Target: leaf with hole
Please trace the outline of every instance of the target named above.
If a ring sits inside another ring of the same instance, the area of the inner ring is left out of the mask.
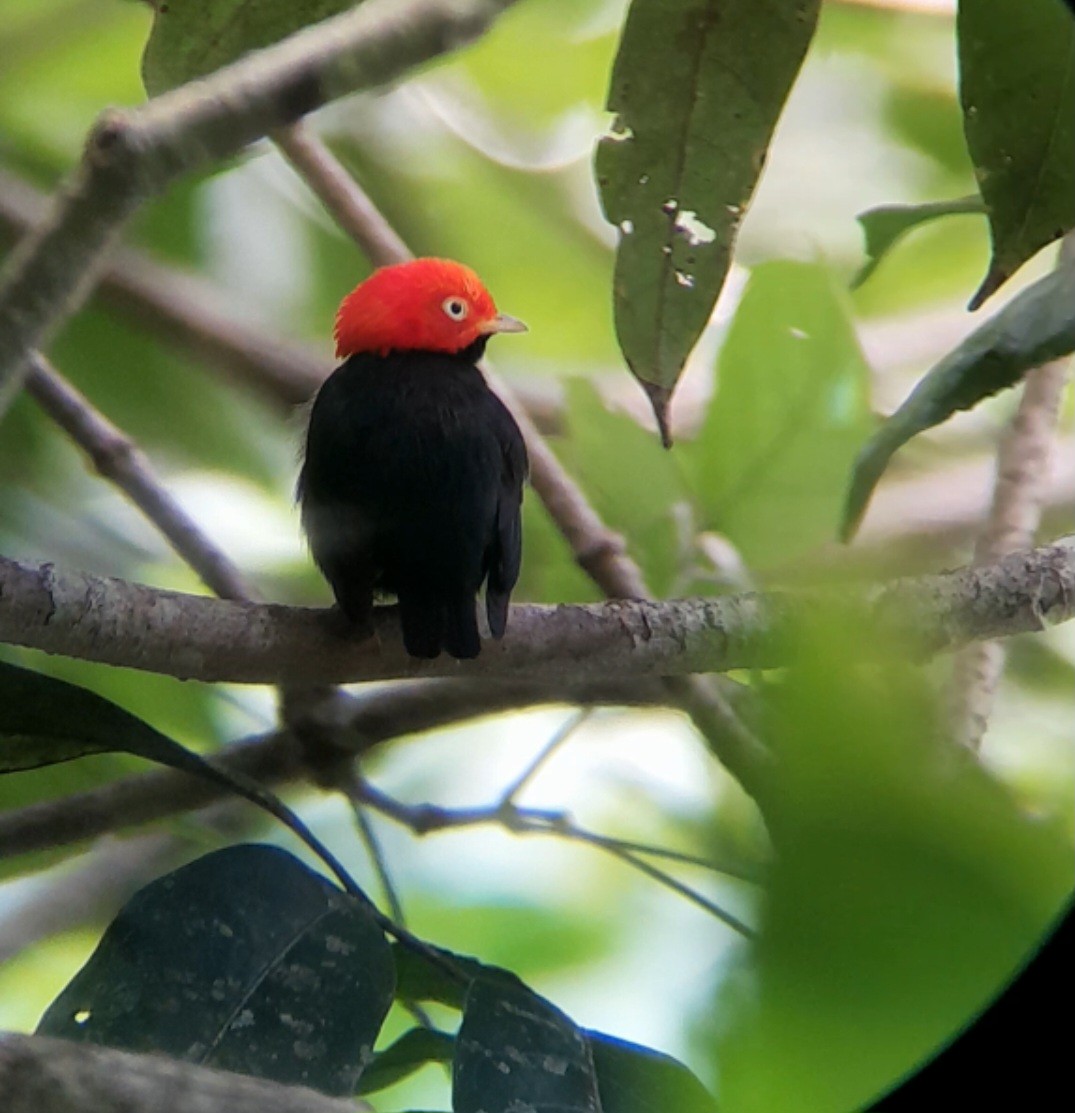
[[[818,0],[778,0],[760,5],[754,0],[635,0],[629,10],[611,80],[607,109],[616,114],[611,132],[597,144],[595,170],[606,218],[620,229],[613,291],[616,331],[626,362],[649,396],[667,445],[667,405],[685,362],[705,326],[724,282],[738,226],[757,184],[776,123],[813,34],[819,7]]]
[[[353,1094],[394,995],[394,971],[390,947],[366,905],[345,894],[283,850],[263,845],[240,845],[212,853],[146,886],[125,905],[84,967],[54,1001],[39,1024],[38,1033],[139,1052],[159,1051],[183,1060],[343,1095]]]
[[[467,994],[454,1064],[452,1093],[454,1113],[516,1113],[525,1108],[547,1113],[601,1113],[589,1040],[564,1013],[514,979],[490,976],[475,979]]]
[[[981,192],[988,209],[993,250],[988,272],[969,306],[976,309],[1037,251],[1075,227],[1075,40],[1075,21],[1057,0],[960,0],[957,22],[961,99],[965,134]]]
[[[864,234],[866,260],[851,282],[852,288],[860,287],[872,274],[887,253],[904,235],[923,224],[948,215],[979,214],[986,212],[984,202],[976,195],[949,200],[916,204],[898,204],[878,206],[860,213],[857,217]]]
[[[871,495],[893,454],[913,436],[946,420],[957,411],[970,408],[991,395],[1016,384],[1032,368],[1075,351],[1075,263],[1067,263],[1023,291],[930,370],[896,412],[891,415],[860,451],[853,468],[840,530],[843,541],[853,537],[866,510]]]
[[[305,27],[356,6],[353,0],[176,0],[155,4],[153,24],[142,59],[142,76],[147,92],[153,96],[231,63],[247,52],[270,45]]]

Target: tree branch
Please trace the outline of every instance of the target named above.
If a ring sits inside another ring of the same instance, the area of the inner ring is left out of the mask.
[[[333,784],[338,780],[339,766],[385,742],[501,712],[552,703],[630,706],[660,704],[665,691],[657,681],[618,678],[600,682],[575,681],[426,680],[396,685],[344,703],[322,703],[316,710],[334,718],[322,722],[329,745],[314,754],[290,732],[282,731],[231,745],[214,756],[217,763],[270,787],[308,777],[311,771]],[[156,770],[82,792],[0,813],[0,859],[75,843],[205,807],[227,795],[224,787],[171,770]],[[315,756],[324,763],[324,770],[310,768]]]
[[[340,96],[385,84],[415,67],[478,36],[512,0],[368,0],[357,9],[322,22],[220,70],[156,98],[139,109],[106,111],[91,131],[80,168],[60,200],[50,221],[16,249],[0,279],[0,416],[22,385],[29,351],[44,346],[54,328],[82,302],[90,290],[94,270],[124,222],[145,198],[162,191],[176,178],[229,157],[253,141]]]
[[[1010,552],[1032,545],[1040,523],[1049,479],[1049,467],[1064,388],[1071,360],[1064,357],[1031,370],[1026,377],[1019,405],[998,450],[993,500],[987,521],[975,547],[974,561],[981,564],[992,563]],[[958,653],[953,663],[949,717],[954,740],[973,751],[980,750],[1007,655],[1003,643],[992,640],[972,643]],[[1058,264],[1075,261],[1075,233],[1069,233],[1061,243]]]
[[[148,458],[128,436],[98,411],[38,353],[31,353],[27,390],[39,405],[87,454],[100,475],[117,486],[162,534],[180,556],[219,597],[236,600],[257,598],[257,594],[224,552],[211,542],[196,523],[172,497],[154,472]]]
[[[0,558],[0,641],[89,660],[201,681],[304,685],[423,676],[570,677],[574,680],[687,675],[691,673],[785,666],[796,659],[796,640],[805,624],[825,618],[865,633],[848,651],[863,659],[880,659],[896,650],[917,657],[953,648],[971,641],[1042,629],[1075,616],[1075,541],[1068,539],[1039,549],[1015,554],[998,563],[853,590],[739,595],[663,602],[636,600],[599,604],[513,607],[509,638],[486,644],[481,658],[463,663],[443,656],[432,662],[416,662],[403,651],[394,607],[376,608],[375,636],[356,642],[336,611],[216,600]]]
[[[317,1113],[354,1113],[367,1105],[348,1099],[331,1098],[304,1087],[286,1086],[264,1080],[187,1063],[160,1055],[138,1055],[83,1043],[11,1033],[0,1033],[0,1091],[6,1113],[158,1113],[165,1107],[171,1113]]]

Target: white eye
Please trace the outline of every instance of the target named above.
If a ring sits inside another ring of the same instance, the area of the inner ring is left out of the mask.
[[[462,299],[458,297],[448,297],[442,304],[442,308],[446,315],[454,321],[462,321],[467,317],[469,310],[468,304]]]

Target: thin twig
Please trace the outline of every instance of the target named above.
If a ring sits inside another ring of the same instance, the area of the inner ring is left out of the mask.
[[[577,711],[565,720],[517,777],[506,786],[500,800],[503,805],[513,804],[554,753],[562,747],[593,713],[593,707],[586,707]]]
[[[564,812],[524,808],[504,799],[486,807],[451,809],[428,804],[409,805],[395,799],[364,780],[355,787],[366,804],[421,836],[441,831],[483,826],[498,826],[512,834],[534,834],[561,838],[581,843],[609,853],[698,906],[744,936],[753,937],[753,930],[736,917],[711,900],[664,871],[644,860],[635,849],[638,844],[627,844],[609,836],[597,836],[577,827]],[[664,854],[659,848],[647,848],[642,853]],[[719,866],[711,865],[712,870],[722,873]]]
[[[178,554],[219,597],[233,600],[256,599],[258,595],[223,551],[216,546],[168,492],[146,456],[131,439],[104,416],[38,353],[32,353],[26,389],[44,411],[86,452],[99,474],[122,490],[169,542]]]

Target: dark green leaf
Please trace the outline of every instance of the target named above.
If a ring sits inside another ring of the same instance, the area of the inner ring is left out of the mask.
[[[357,1092],[364,1095],[370,1094],[394,1085],[429,1063],[451,1063],[455,1050],[455,1037],[448,1033],[422,1028],[416,1028],[408,1031],[389,1047],[376,1055],[362,1076]]]
[[[1068,264],[1053,271],[1022,292],[929,371],[906,400],[865,445],[855,461],[841,525],[841,538],[849,541],[857,529],[875,487],[894,452],[915,435],[938,424],[959,410],[968,409],[987,397],[1017,383],[1032,367],[1075,351],[1075,265]]]
[[[95,754],[123,752],[150,760],[218,784],[257,805],[284,824],[332,869],[349,892],[365,899],[343,867],[297,816],[271,792],[241,773],[224,769],[185,748],[136,717],[84,688],[0,661],[0,774],[32,769]]]
[[[889,205],[876,207],[859,214],[857,218],[863,229],[867,259],[852,281],[852,288],[857,288],[871,275],[889,249],[906,233],[922,224],[947,215],[986,212],[984,204],[979,196],[969,196],[952,200],[909,205]]]
[[[707,527],[722,532],[736,545],[749,565],[760,568],[789,561],[830,537],[839,515],[846,471],[869,427],[867,366],[859,349],[844,290],[824,265],[780,261],[756,267],[718,359],[717,392],[698,440],[684,449],[696,475],[697,496]]]
[[[989,270],[969,306],[976,309],[1031,256],[1075,226],[1075,34],[1075,21],[1058,0],[960,0],[958,15],[960,91],[966,137],[983,197],[988,207],[993,249]]]
[[[190,0],[172,0],[154,5],[154,21],[142,60],[142,75],[147,92],[152,96],[213,71],[235,60],[249,51],[270,45],[304,27],[356,6],[355,0]]]
[[[146,723],[92,692],[61,680],[0,661],[0,774],[36,768],[95,754],[125,752],[175,767],[187,769],[200,760]]]
[[[615,327],[626,361],[649,395],[666,441],[666,407],[685,361],[708,320],[725,278],[737,229],[762,169],[771,136],[815,28],[819,3],[813,0],[635,0],[629,11],[611,81],[607,108],[617,114],[611,132],[597,146],[595,168],[606,218],[621,228],[614,283]]]
[[[579,1028],[558,1009],[513,979],[482,977],[473,982],[467,995],[453,1070],[453,1110],[458,1113],[512,1113],[526,1108],[539,1113],[598,1113],[600,1106],[589,1041]]]
[[[399,998],[406,1001],[421,1002],[433,1001],[462,1010],[472,980],[484,976],[494,976],[508,980],[514,979],[522,988],[524,984],[507,971],[485,965],[474,958],[462,955],[441,948],[429,947],[430,951],[440,956],[448,964],[459,971],[462,977],[454,977],[447,966],[436,963],[411,949],[395,943],[393,947]]]
[[[181,1059],[338,1094],[352,1094],[391,1003],[394,986],[392,955],[386,940],[363,904],[347,896],[284,851],[269,846],[245,845],[220,850],[153,882],[131,899],[107,930],[93,956],[46,1011],[38,1033],[136,1051],[160,1051]]]
[[[701,1083],[684,1064],[671,1057],[651,1049],[596,1032],[588,1032],[603,1113],[716,1113],[717,1103]]]

